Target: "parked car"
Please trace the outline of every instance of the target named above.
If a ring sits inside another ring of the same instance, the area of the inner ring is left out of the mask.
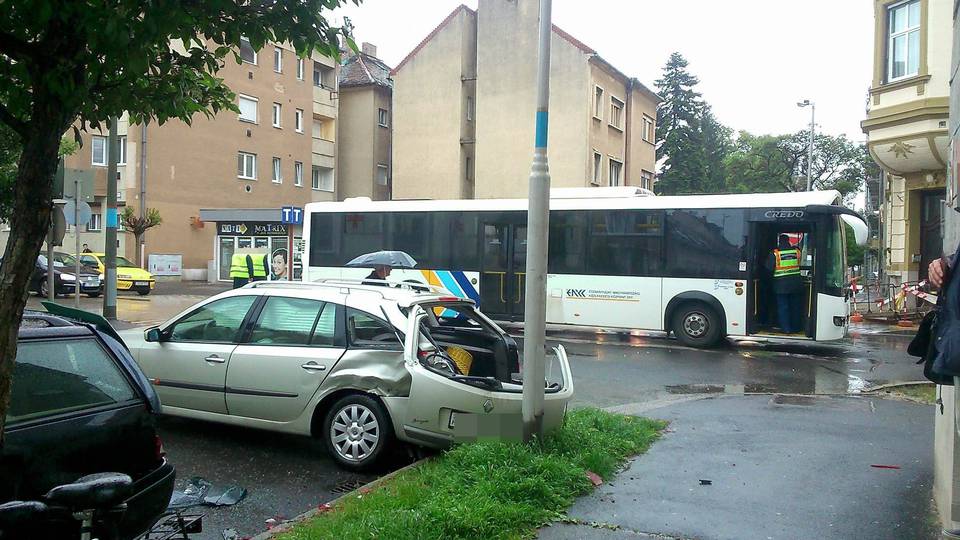
[[[122,538],[133,538],[147,530],[166,509],[174,486],[175,469],[166,459],[154,424],[160,407],[156,393],[116,334],[110,330],[44,313],[26,312],[20,328],[11,395],[0,458],[0,503],[16,500],[38,500],[51,489],[93,473],[114,472],[129,475],[134,482],[118,527]],[[60,519],[34,520],[26,525],[28,531],[0,531],[1,538],[79,538],[79,522],[63,515]],[[103,537],[100,524],[95,527],[93,537]]]
[[[90,297],[98,297],[103,293],[104,285],[100,273],[81,264],[79,277],[76,273],[76,261],[71,255],[54,252],[54,268],[55,295],[74,294],[78,280],[80,284],[80,292]],[[47,271],[48,267],[46,255],[39,255],[29,285],[30,289],[45,298],[48,294]]]
[[[117,276],[117,290],[136,291],[140,295],[148,295],[155,287],[155,278],[151,273],[143,269],[121,256],[116,256]],[[104,259],[105,253],[80,253],[80,259],[81,263],[95,269],[102,275],[105,271]]]
[[[519,378],[519,355],[515,341],[474,307],[474,303],[422,285],[402,284],[402,289],[346,282],[311,284],[261,282],[214,296],[184,311],[158,327],[122,332],[123,338],[160,395],[164,414],[321,437],[333,458],[345,468],[360,469],[373,465],[396,440],[437,448],[482,437],[521,437],[521,382]],[[552,361],[560,363],[555,380],[546,381],[544,426],[548,429],[560,425],[574,388],[565,352],[559,346]]]

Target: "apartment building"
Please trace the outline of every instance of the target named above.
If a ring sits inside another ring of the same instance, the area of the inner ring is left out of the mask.
[[[948,182],[948,161],[957,159],[959,147],[951,151],[949,123],[952,73],[956,73],[957,55],[954,49],[954,67],[951,71],[951,47],[960,43],[951,27],[958,3],[951,0],[874,0],[875,32],[872,82],[869,93],[867,117],[862,123],[871,155],[884,171],[880,182],[881,238],[881,265],[888,280],[895,284],[926,279],[928,264],[944,252],[943,225],[947,224],[948,250],[954,249],[957,241],[957,220],[952,209],[957,208],[955,180]],[[938,392],[942,406],[934,408],[934,497],[943,529],[957,534],[944,533],[943,538],[960,538],[960,443],[957,436],[957,415],[955,386],[940,386]],[[955,89],[954,105],[960,95]]]
[[[369,43],[362,43],[360,53],[346,52],[339,71],[339,134],[338,151],[340,156],[338,172],[339,178],[338,198],[342,199],[350,197],[368,197],[374,200],[389,200],[391,196],[392,91],[393,83],[390,77],[390,68],[376,56],[376,47]]]
[[[393,198],[476,198],[525,197],[533,152],[538,22],[537,0],[480,0],[477,11],[460,5],[394,69]],[[602,58],[596,51],[554,25],[551,43],[549,161],[553,187],[627,186],[653,188],[655,165],[655,117],[660,97],[636,79],[627,76]]]
[[[866,118],[862,123],[872,157],[885,172],[881,183],[882,261],[886,277],[895,284],[926,279],[927,265],[941,254],[942,235],[941,226],[949,149],[948,122],[951,37],[951,0],[876,0],[875,5],[875,31],[873,73]]]
[[[315,53],[311,58],[298,58],[292,47],[284,44],[268,44],[257,52],[245,42],[240,51],[242,63],[228,62],[218,74],[235,93],[240,114],[226,110],[209,119],[197,114],[190,125],[180,121],[129,126],[125,117],[118,122],[120,149],[118,153],[118,205],[158,209],[164,223],[146,234],[143,248],[136,246],[132,236],[120,233],[120,254],[134,261],[142,248],[145,267],[153,254],[179,257],[179,271],[169,272],[174,279],[228,279],[229,258],[237,248],[277,252],[296,258],[297,237],[291,247],[289,231],[279,215],[281,206],[301,206],[312,201],[337,199],[337,62]],[[76,175],[93,178],[92,216],[88,224],[78,227],[81,241],[97,252],[104,248],[104,200],[106,192],[107,142],[105,130],[83,133],[83,149],[65,159],[67,183]],[[67,236],[63,249],[73,251],[72,235]]]

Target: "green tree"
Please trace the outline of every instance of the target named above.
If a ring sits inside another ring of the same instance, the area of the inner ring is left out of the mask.
[[[709,107],[705,106],[701,121],[702,147],[703,156],[702,161],[703,168],[701,192],[708,193],[718,193],[725,192],[727,188],[726,158],[733,148],[731,137],[732,130],[717,121]]]
[[[742,131],[725,160],[727,179],[727,190],[742,193],[792,191],[806,190],[809,130],[790,135],[754,135]],[[844,135],[836,136],[820,134],[814,138],[814,156],[812,172],[812,184],[814,190],[838,190],[847,201],[862,188],[864,180],[871,175],[876,175],[876,166],[870,157],[865,146],[852,141]]]
[[[15,216],[0,268],[0,350],[0,438],[9,399],[18,330],[27,295],[27,285],[50,222],[53,184],[60,138],[71,126],[98,127],[127,110],[131,122],[179,120],[190,123],[196,114],[209,117],[228,109],[237,111],[234,95],[217,74],[229,57],[238,62],[242,35],[255,50],[269,41],[290,43],[301,56],[313,50],[338,58],[341,36],[354,49],[347,22],[345,29],[330,25],[323,15],[346,0],[207,0],[200,2],[124,0],[35,0],[28,2],[4,2],[0,14],[0,122],[15,133],[21,145],[12,197]]]
[[[15,132],[0,122],[0,221],[9,221],[13,212],[14,190],[17,174],[17,165],[21,151],[21,141]],[[74,154],[80,145],[73,139],[65,135],[61,138],[58,154],[61,157]]]
[[[662,100],[657,109],[657,132],[656,157],[660,167],[656,185],[658,193],[669,195],[704,191],[702,175],[705,169],[701,128],[701,118],[704,108],[701,96],[694,88],[700,81],[687,70],[688,62],[680,53],[674,52],[664,67],[662,78],[655,83]]]
[[[154,208],[147,208],[145,216],[138,216],[131,207],[127,206],[121,214],[120,220],[124,227],[125,231],[134,235],[137,248],[137,253],[136,260],[138,265],[142,266],[140,246],[143,237],[149,229],[156,227],[162,224],[162,219],[158,210]]]

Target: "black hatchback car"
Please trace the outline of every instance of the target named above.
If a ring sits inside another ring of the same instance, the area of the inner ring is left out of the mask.
[[[55,294],[60,295],[73,294],[79,282],[80,292],[90,297],[100,296],[104,290],[104,284],[99,272],[81,264],[79,276],[76,272],[76,260],[72,255],[54,252],[54,272]],[[42,297],[46,297],[48,292],[47,273],[48,267],[46,255],[40,255],[37,260],[33,274],[31,275],[29,289]]]
[[[38,500],[53,487],[73,482],[86,475],[104,472],[116,472],[128,475],[135,481],[119,524],[120,538],[133,538],[147,530],[164,512],[170,500],[175,478],[175,469],[166,459],[154,424],[161,405],[150,384],[113,330],[44,313],[27,312],[20,329],[10,404],[6,415],[5,440],[0,450],[0,503],[16,500]],[[79,523],[74,521],[58,523],[29,523],[29,538],[79,538]],[[24,531],[1,533],[0,538],[22,537]]]

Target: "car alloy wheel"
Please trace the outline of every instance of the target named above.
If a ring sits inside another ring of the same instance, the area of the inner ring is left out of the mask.
[[[333,448],[341,458],[347,461],[358,463],[364,461],[375,452],[380,441],[381,428],[375,414],[363,404],[351,403],[342,408],[334,415],[329,434]]]

